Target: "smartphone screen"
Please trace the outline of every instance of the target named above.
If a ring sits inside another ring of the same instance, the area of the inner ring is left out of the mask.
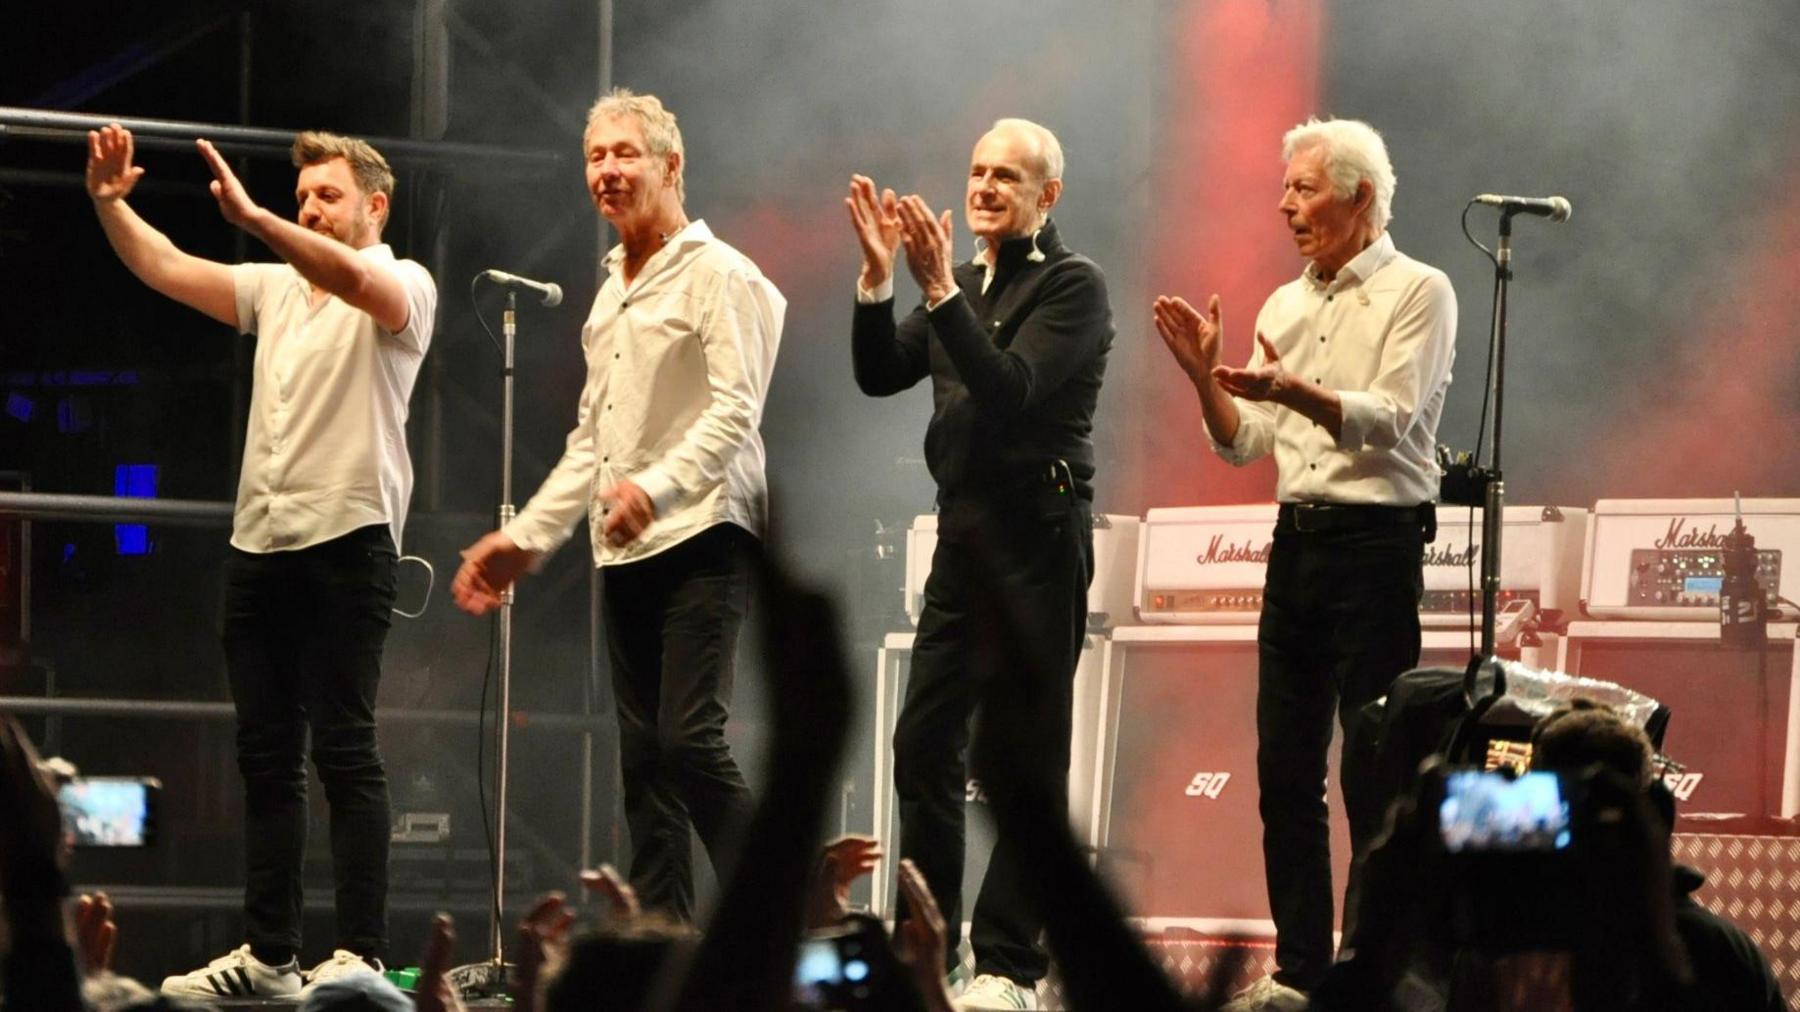
[[[93,777],[76,779],[61,786],[59,796],[65,830],[71,834],[76,846],[115,847],[137,847],[149,845],[155,837],[155,799],[161,784],[153,778]]]
[[[1542,852],[1566,849],[1571,843],[1569,808],[1554,772],[1528,772],[1513,778],[1501,773],[1461,769],[1448,774],[1439,814],[1440,836],[1447,852]]]

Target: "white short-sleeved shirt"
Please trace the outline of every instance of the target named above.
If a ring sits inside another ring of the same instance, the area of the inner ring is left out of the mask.
[[[405,434],[408,402],[433,330],[437,289],[428,271],[414,260],[396,260],[390,247],[380,243],[357,251],[396,275],[408,294],[408,325],[398,333],[385,330],[370,315],[330,295],[314,306],[310,283],[288,263],[233,265],[238,329],[257,335],[250,409],[231,543],[245,552],[263,553],[307,548],[371,524],[387,523],[398,549],[413,481]]]

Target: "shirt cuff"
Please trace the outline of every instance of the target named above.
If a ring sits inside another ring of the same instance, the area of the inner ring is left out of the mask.
[[[676,504],[682,492],[677,482],[658,466],[652,466],[637,473],[630,478],[651,500],[656,518],[666,517]]]
[[[861,304],[877,304],[892,299],[894,294],[894,282],[891,272],[889,277],[879,284],[873,290],[863,288],[859,280],[857,284],[857,301]]]
[[[1380,416],[1381,410],[1381,399],[1368,391],[1338,391],[1341,407],[1341,425],[1337,448],[1347,451],[1355,451],[1363,449]]]
[[[961,293],[960,287],[953,286],[947,294],[941,299],[927,304],[927,311],[934,311],[938,308],[948,303]]]
[[[528,513],[522,513],[517,517],[501,527],[500,531],[520,548],[535,553],[536,557],[529,570],[536,572],[547,558],[558,549],[566,538],[558,537],[554,531],[547,530]]]

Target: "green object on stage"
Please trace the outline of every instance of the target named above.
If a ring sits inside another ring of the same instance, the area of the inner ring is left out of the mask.
[[[415,991],[422,972],[420,968],[415,966],[390,968],[384,972],[384,976],[394,985],[404,991],[409,992]]]

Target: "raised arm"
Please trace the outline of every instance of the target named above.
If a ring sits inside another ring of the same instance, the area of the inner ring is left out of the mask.
[[[1038,301],[1004,348],[997,347],[954,281],[951,213],[936,216],[917,194],[901,199],[898,209],[908,266],[926,295],[931,326],[972,397],[989,414],[1005,417],[1019,413],[1051,394],[1105,351],[1112,335],[1110,308],[1101,271],[1090,263],[1073,257],[1052,268]]]
[[[234,328],[238,326],[233,276],[228,265],[193,256],[177,248],[168,237],[148,224],[125,201],[146,170],[133,165],[134,142],[130,132],[115,124],[89,133],[86,185],[106,238],[127,269],[152,289]]]
[[[929,320],[922,305],[897,326],[894,317],[893,263],[901,241],[898,203],[893,189],[879,190],[868,176],[853,175],[845,202],[862,254],[862,268],[858,278],[857,301],[852,326],[852,371],[860,390],[871,396],[888,396],[913,387],[929,373]]]
[[[196,145],[216,179],[209,185],[225,219],[258,238],[314,285],[373,317],[381,327],[392,333],[405,330],[410,319],[410,304],[404,285],[393,272],[363,256],[351,246],[281,218],[253,202],[225,160],[211,143],[201,138]],[[377,194],[368,198],[385,200],[385,196]]]

